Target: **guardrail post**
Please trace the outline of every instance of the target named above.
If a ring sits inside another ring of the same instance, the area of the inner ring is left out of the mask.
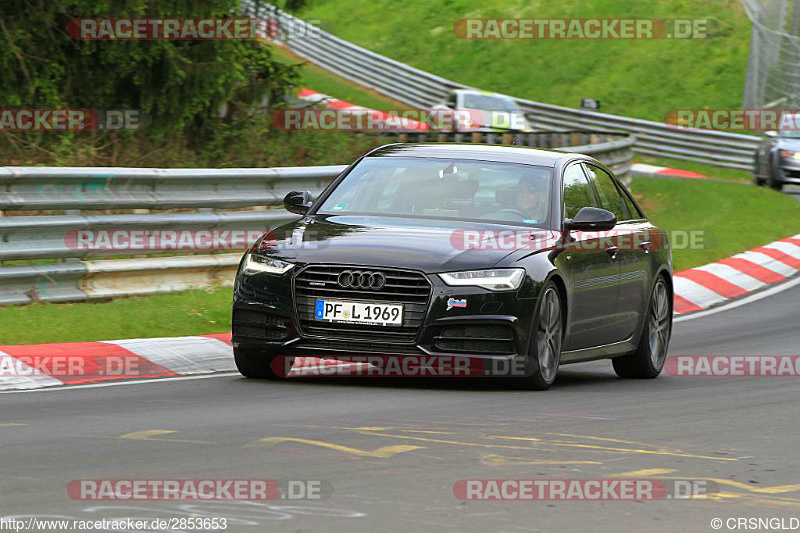
[[[512,134],[508,133],[504,133],[502,136],[502,144],[507,146],[512,144]]]
[[[480,132],[473,132],[471,135],[471,142],[474,143],[482,143],[483,141],[483,134]]]

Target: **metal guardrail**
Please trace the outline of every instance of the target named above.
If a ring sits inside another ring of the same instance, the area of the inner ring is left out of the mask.
[[[442,101],[447,93],[454,89],[468,89],[473,88],[409,66],[343,40],[285,12],[269,4],[252,0],[242,0],[242,9],[248,16],[273,18],[278,20],[281,27],[293,28],[283,43],[296,54],[340,76],[405,104],[419,108],[428,108]],[[725,167],[750,170],[758,141],[758,137],[727,132],[696,130],[677,130],[662,123],[558,106],[517,98],[519,105],[526,111],[537,128],[548,130],[573,129],[594,130],[616,130],[635,134],[638,140],[634,150],[644,154],[704,163]]]
[[[67,237],[81,230],[132,231],[143,233],[165,230],[267,231],[297,217],[282,209],[265,209],[280,205],[286,192],[306,189],[317,195],[346,166],[329,166],[258,169],[195,169],[0,167],[0,215],[5,211],[13,215],[0,218],[0,304],[24,304],[36,301],[63,302],[190,289],[231,283],[242,252],[144,257],[157,252],[119,248],[98,250],[78,247]],[[629,169],[635,137],[617,132],[570,132],[521,134],[403,134],[400,140],[422,142],[453,141],[515,144],[590,154],[625,177]],[[34,262],[48,260],[43,264],[8,264],[15,261]],[[62,211],[58,214],[38,214],[42,211]],[[185,212],[164,212],[168,209],[179,209]]]
[[[520,133],[459,133],[423,132],[403,133],[396,136],[402,142],[457,142],[495,144],[521,146],[556,150],[564,152],[579,153],[592,156],[611,169],[626,185],[630,185],[630,174],[633,151],[637,140],[635,136],[625,133],[609,131],[586,131],[575,130],[571,131]]]
[[[224,208],[237,208],[258,205],[272,206],[281,204],[284,195],[294,188],[318,189],[340,170],[340,166],[322,166],[318,167],[294,167],[263,169],[169,169],[90,167],[79,168],[23,167],[0,167],[0,211],[21,209],[30,210],[125,209]]]

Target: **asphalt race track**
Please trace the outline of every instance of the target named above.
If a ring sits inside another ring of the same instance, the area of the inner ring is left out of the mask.
[[[784,193],[788,194],[788,195],[792,196],[799,201],[800,201],[800,186],[794,185],[789,185],[784,188]]]
[[[0,443],[3,482],[0,494],[0,516],[59,516],[80,519],[121,518],[228,517],[228,531],[710,531],[713,517],[800,517],[800,459],[798,455],[800,388],[792,377],[662,377],[648,382],[616,379],[608,361],[565,367],[551,391],[541,393],[505,390],[502,382],[361,379],[310,379],[279,383],[252,381],[231,375],[190,380],[1,394]],[[800,353],[800,284],[730,310],[675,323],[670,355],[795,355]],[[65,489],[71,479],[262,479],[322,480],[332,483],[333,495],[324,501],[220,502],[98,502],[70,500]],[[470,478],[616,478],[710,480],[720,491],[714,498],[636,502],[593,502],[459,501],[452,492],[455,481]]]

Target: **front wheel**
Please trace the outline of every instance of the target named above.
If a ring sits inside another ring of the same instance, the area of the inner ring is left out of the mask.
[[[563,338],[563,306],[559,292],[555,284],[549,282],[543,289],[535,317],[531,340],[529,344],[529,358],[526,375],[521,381],[521,386],[526,389],[537,390],[546,390],[555,380],[560,362],[561,350]]]
[[[672,308],[666,281],[660,275],[652,291],[647,315],[638,347],[634,353],[612,359],[613,367],[619,377],[651,379],[657,377],[662,371],[666,357],[671,334],[672,320]]]
[[[281,380],[285,377],[275,373],[272,367],[272,363],[275,357],[274,355],[266,355],[253,350],[250,350],[239,347],[233,347],[234,359],[237,368],[244,377],[256,379]],[[293,361],[289,361],[286,366],[291,365]]]
[[[783,182],[777,179],[778,178],[777,174],[781,171],[773,166],[775,165],[770,165],[770,170],[767,182],[770,188],[777,191],[781,191],[783,188]]]

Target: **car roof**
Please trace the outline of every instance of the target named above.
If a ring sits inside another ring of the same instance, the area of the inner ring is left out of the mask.
[[[510,96],[500,93],[492,92],[483,90],[473,89],[457,89],[453,91],[454,93],[469,94],[475,94],[487,96],[501,97],[506,99],[513,100]]]
[[[588,156],[572,153],[523,147],[462,143],[396,143],[382,146],[368,153],[366,157],[420,157],[465,159],[526,164],[540,166],[555,167],[559,160],[573,157],[590,160]]]

